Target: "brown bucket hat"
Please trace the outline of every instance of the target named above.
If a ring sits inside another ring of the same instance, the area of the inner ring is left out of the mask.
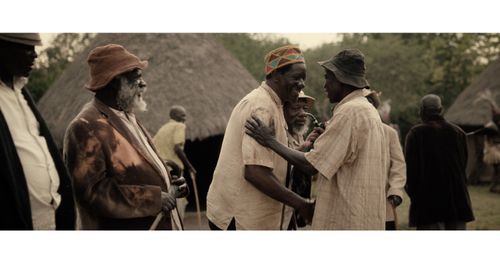
[[[364,54],[357,49],[347,49],[339,52],[339,53],[329,60],[323,61],[318,62],[321,66],[333,72],[336,78],[341,82],[352,86],[358,88],[365,88],[369,87],[369,84],[365,77],[365,71],[366,69],[364,59]]]
[[[106,86],[114,77],[137,68],[139,69],[143,69],[147,67],[148,63],[147,61],[141,61],[138,57],[131,53],[122,46],[115,44],[108,44],[108,45],[96,47],[89,54],[87,61],[89,65],[91,79],[86,88],[94,92]]]
[[[0,39],[5,41],[32,46],[38,46],[42,45],[42,42],[39,33],[0,33]]]

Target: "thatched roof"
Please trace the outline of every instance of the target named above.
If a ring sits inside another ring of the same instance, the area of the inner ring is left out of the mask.
[[[111,43],[120,44],[141,58],[149,60],[149,66],[143,72],[144,78],[148,85],[148,90],[144,97],[148,104],[148,112],[138,114],[138,118],[153,135],[169,118],[168,113],[169,107],[175,104],[183,105],[188,112],[187,127],[187,139],[194,140],[224,133],[226,125],[233,107],[247,93],[258,86],[258,83],[242,65],[210,34],[98,34],[91,42],[88,48],[78,55],[41,99],[38,105],[57,143],[61,145],[64,133],[69,123],[77,114],[85,103],[89,101],[94,94],[83,88],[89,79],[89,71],[86,59],[89,51],[97,46]]]
[[[474,78],[472,82],[457,98],[450,108],[446,112],[445,117],[447,120],[461,126],[482,126],[491,120],[491,109],[489,105],[485,100],[477,101],[478,95],[487,90],[488,88],[494,94],[500,95],[500,60],[493,62],[480,74]],[[496,96],[496,103],[500,105],[500,96]]]

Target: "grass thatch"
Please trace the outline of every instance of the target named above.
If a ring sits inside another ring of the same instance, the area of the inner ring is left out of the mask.
[[[492,94],[500,94],[500,60],[492,62],[482,73],[475,77],[470,86],[465,89],[457,98],[450,108],[446,111],[445,118],[448,120],[458,125],[462,126],[477,127],[482,126],[491,120],[491,112],[489,104],[485,101],[477,101],[478,96],[487,89],[491,90]],[[496,96],[495,100],[499,105],[500,101],[500,96]]]
[[[175,104],[183,105],[188,110],[187,129],[187,139],[191,140],[200,139],[219,134],[223,134],[232,109],[241,98],[252,89],[257,87],[258,83],[242,65],[219,43],[209,34],[98,34],[81,54],[77,55],[74,62],[68,66],[59,79],[55,82],[38,103],[39,108],[48,124],[57,143],[61,145],[64,133],[69,123],[77,114],[85,103],[94,95],[83,87],[89,80],[89,71],[86,59],[90,50],[98,46],[111,43],[120,44],[141,58],[149,60],[149,67],[143,71],[144,78],[148,85],[148,91],[144,97],[148,104],[148,112],[144,114],[138,114],[138,118],[153,135],[169,118],[168,113],[169,107]]]

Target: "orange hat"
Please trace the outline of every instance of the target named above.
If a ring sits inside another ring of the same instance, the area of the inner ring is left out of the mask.
[[[139,69],[143,69],[147,67],[148,63],[147,61],[141,61],[138,57],[126,50],[123,46],[115,44],[108,44],[108,45],[96,47],[89,54],[87,61],[89,65],[91,78],[90,83],[85,87],[88,89],[95,92],[108,84],[114,77],[137,68]]]
[[[265,72],[266,76],[270,74],[275,70],[282,67],[290,64],[299,63],[305,63],[304,57],[300,49],[296,46],[291,45],[287,45],[276,49],[269,52],[265,57]]]

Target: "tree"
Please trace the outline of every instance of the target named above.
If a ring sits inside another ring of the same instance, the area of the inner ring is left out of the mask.
[[[229,34],[225,33],[219,33],[214,35],[242,64],[258,81],[265,79],[264,66],[264,56],[270,51],[284,45],[291,44],[286,38],[272,38],[270,35],[242,33],[233,33]]]
[[[91,38],[95,35],[88,33],[83,34],[71,33],[63,33],[57,35],[51,43],[49,47],[41,51],[38,58],[34,69],[30,75],[29,82],[27,86],[36,102],[42,97],[45,92],[60,75],[68,64],[73,61],[75,55],[88,45]]]

